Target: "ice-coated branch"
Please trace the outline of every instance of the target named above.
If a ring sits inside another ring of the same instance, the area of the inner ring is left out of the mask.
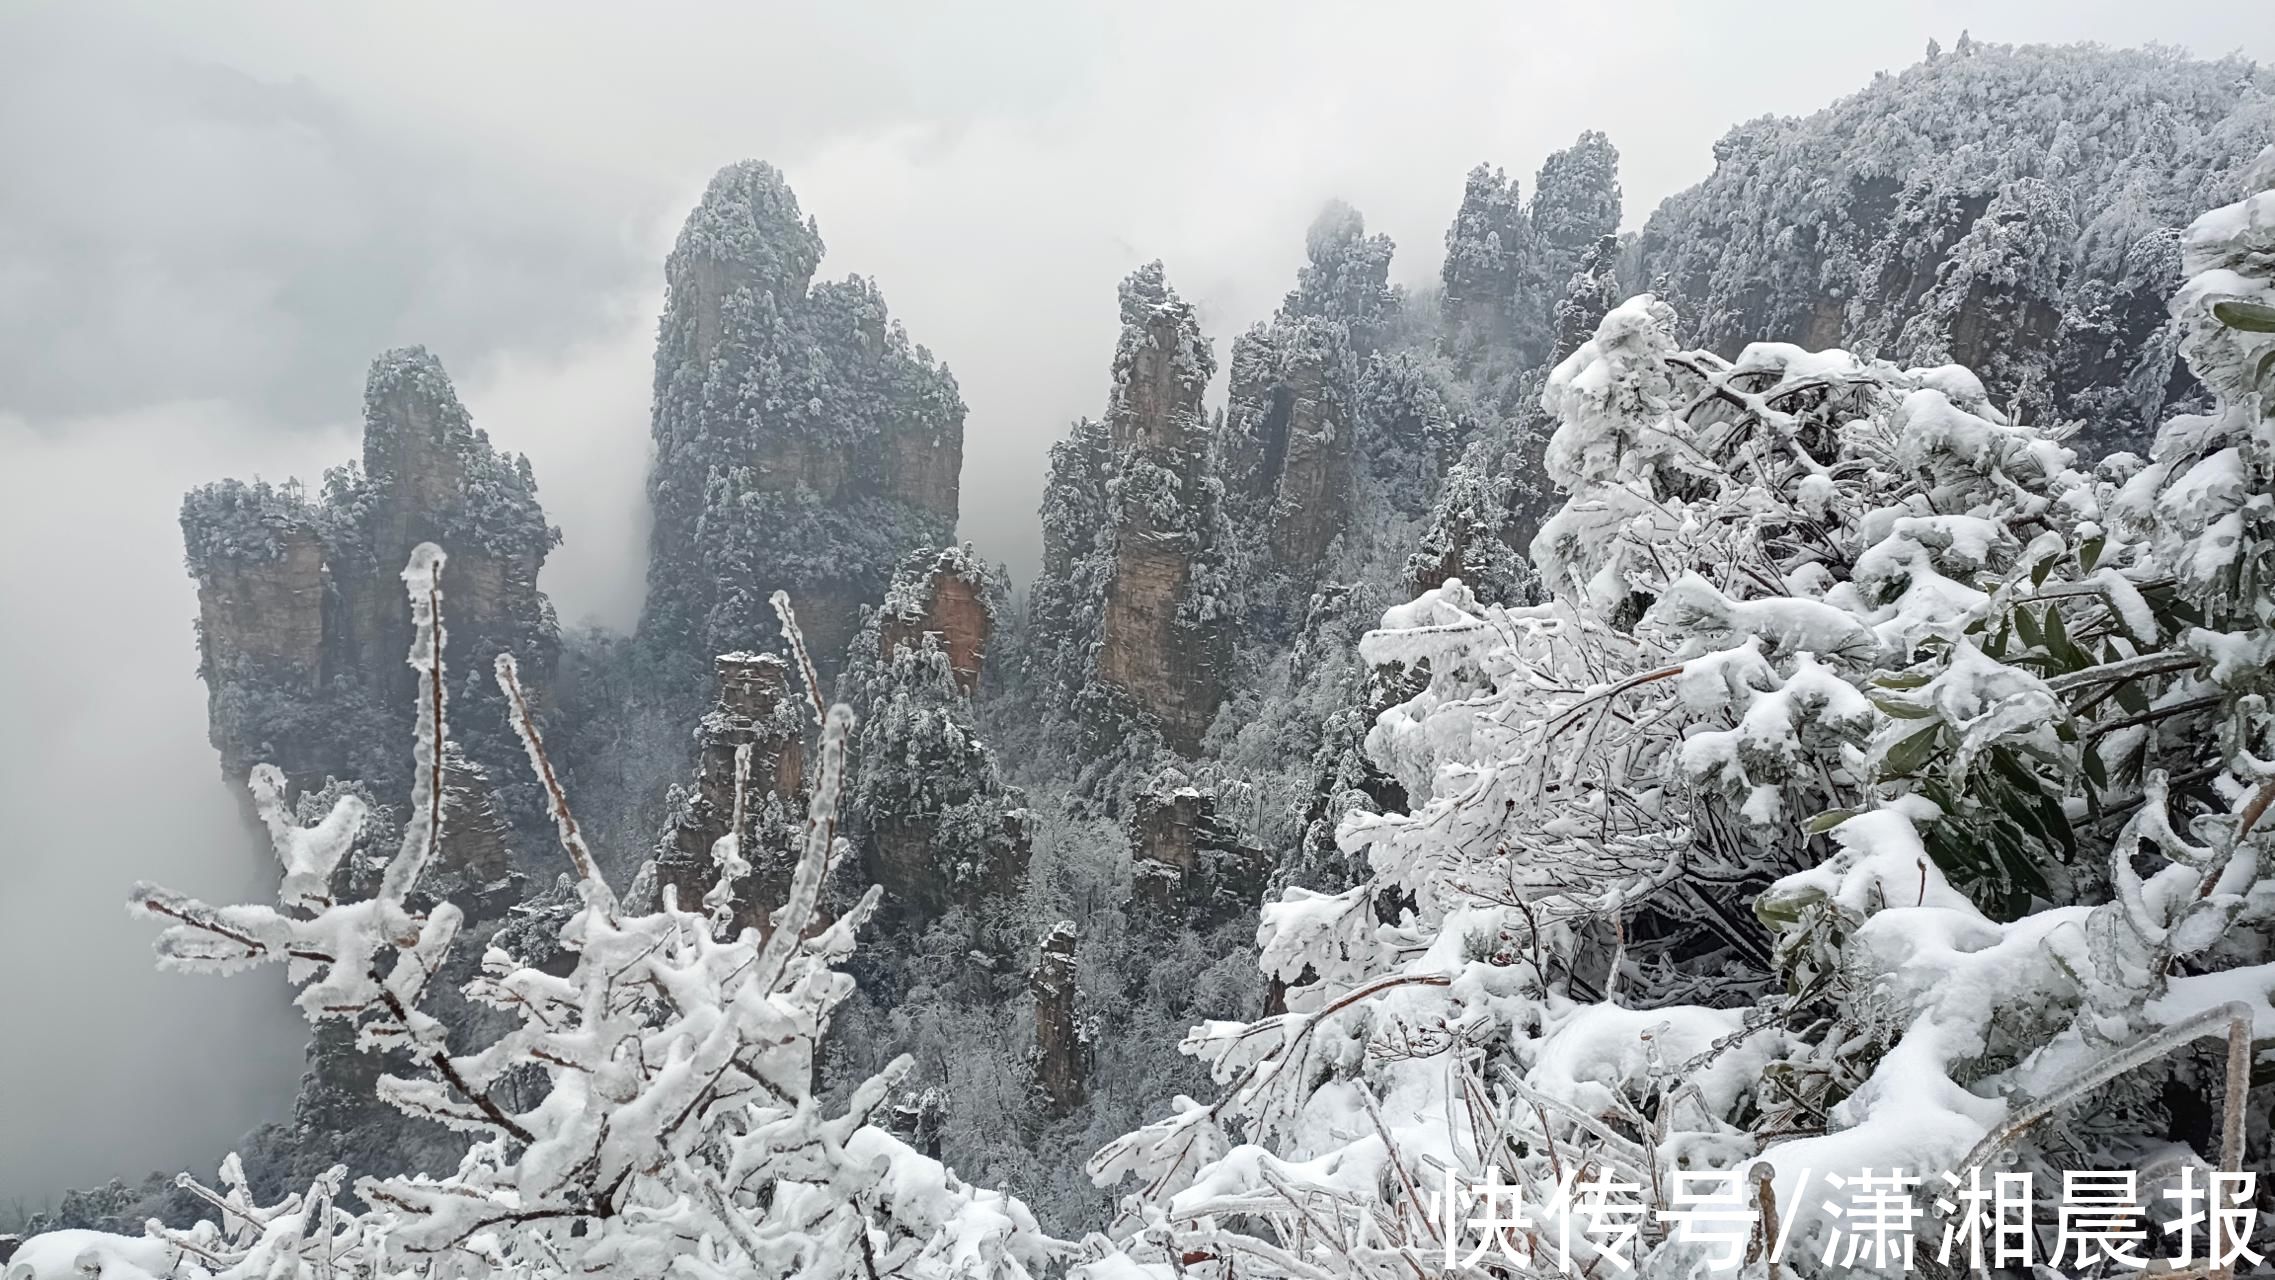
[[[443,832],[445,787],[443,781],[447,692],[444,668],[445,627],[443,622],[441,579],[448,556],[434,543],[423,543],[414,549],[401,576],[410,598],[414,635],[409,664],[420,673],[415,739],[421,765],[413,772],[412,822],[407,823],[403,847],[386,872],[380,896],[399,903],[408,896],[439,849]]]
[[[780,620],[784,635],[800,671],[808,705],[817,726],[824,725],[826,715],[818,676],[787,592],[778,590],[770,595],[770,603]]]
[[[1955,1173],[1963,1181],[1985,1166],[2030,1130],[2120,1076],[2137,1069],[2206,1035],[2221,1034],[2228,1047],[2228,1066],[2224,1076],[2228,1106],[2222,1125],[2223,1167],[2233,1172],[2240,1157],[2244,1109],[2233,1085],[2239,1070],[2248,1081],[2251,1046],[2252,1018],[2248,1005],[2233,1003],[2207,1010],[2141,1037],[2116,1052],[2102,1055],[2063,1083],[2026,1102],[2018,1112],[1983,1136],[1969,1152]]]
[[[524,745],[533,771],[545,790],[549,815],[555,819],[559,842],[582,882],[612,905],[614,900],[596,860],[587,846],[547,752],[518,675],[518,665],[511,653],[499,653],[495,666],[496,679],[506,698],[514,729]]]

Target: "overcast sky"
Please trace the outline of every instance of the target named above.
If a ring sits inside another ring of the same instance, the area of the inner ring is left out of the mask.
[[[208,746],[173,509],[182,488],[221,475],[309,473],[353,454],[363,366],[383,346],[422,341],[443,357],[480,426],[532,458],[549,514],[568,534],[544,580],[566,620],[627,624],[639,607],[650,358],[664,250],[712,170],[746,156],[780,165],[829,244],[825,275],[872,274],[913,336],[950,362],[968,400],[963,535],[1026,578],[1046,450],[1071,418],[1102,407],[1118,277],[1154,256],[1199,308],[1220,352],[1290,286],[1306,222],[1326,198],[1344,197],[1398,242],[1397,279],[1432,279],[1466,169],[1485,159],[1524,176],[1583,129],[1604,129],[1620,149],[1629,223],[1708,170],[1713,139],[1744,118],[1809,111],[1919,57],[1927,40],[2151,42],[2275,59],[2275,28],[2257,7],[2060,2],[1893,6],[1633,4],[1555,12],[1524,4],[1085,4],[1048,0],[959,5],[566,4],[0,3],[0,584],[0,860],[0,1199],[216,1156],[226,1138],[288,1106],[298,1035],[275,1011],[279,984],[152,975],[145,928],[117,907],[137,877],[217,896],[259,885]]]

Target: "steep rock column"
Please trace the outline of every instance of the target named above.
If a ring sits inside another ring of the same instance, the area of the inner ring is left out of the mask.
[[[640,635],[663,662],[675,697],[693,698],[712,654],[772,642],[779,629],[767,602],[774,589],[788,589],[798,602],[801,625],[825,677],[832,674],[860,623],[862,607],[881,599],[897,561],[911,549],[946,542],[956,521],[965,409],[951,373],[892,321],[875,283],[858,277],[815,284],[823,243],[778,170],[746,161],[720,171],[690,215],[666,264],[667,293],[655,361],[649,593]]]
[[[534,477],[526,457],[499,454],[471,420],[440,361],[422,347],[384,352],[372,365],[366,386],[362,476],[338,472],[327,475],[327,497],[356,516],[334,555],[356,661],[385,675],[374,691],[408,709],[416,696],[416,673],[400,660],[412,642],[410,615],[398,574],[417,545],[433,541],[450,553],[444,581],[449,660],[457,671],[478,673],[483,710],[463,709],[454,718],[470,741],[496,726],[494,750],[478,756],[501,779],[520,754],[488,677],[497,652],[514,651],[531,683],[541,688],[557,657],[557,624],[536,583],[545,558],[560,539],[536,502]],[[364,560],[359,572],[339,572],[354,557]]]
[[[299,785],[313,785],[348,768],[352,744],[327,723],[327,658],[338,650],[326,642],[330,585],[319,507],[307,501],[295,483],[282,487],[229,480],[201,487],[185,497],[181,515],[188,569],[197,586],[199,670],[208,690],[209,740],[220,753],[224,777],[240,785],[256,763],[274,763]]]
[[[1228,412],[1216,451],[1235,525],[1250,536],[1243,543],[1268,555],[1270,568],[1308,579],[1345,526],[1351,509],[1355,435],[1350,406],[1358,376],[1344,324],[1327,318],[1282,316],[1254,327],[1234,345]]]
[[[1622,193],[1618,177],[1619,154],[1606,135],[1598,131],[1583,132],[1571,146],[1550,154],[1538,172],[1528,215],[1538,254],[1535,309],[1552,324],[1555,307],[1568,281],[1603,237],[1617,234],[1622,214]]]
[[[433,540],[450,554],[444,575],[445,669],[453,690],[452,734],[468,760],[485,771],[508,820],[536,830],[546,826],[542,804],[489,673],[498,653],[512,652],[539,701],[558,654],[558,625],[536,579],[559,534],[546,521],[527,458],[499,453],[469,418],[439,360],[421,347],[383,352],[372,364],[366,387],[362,460],[327,472],[320,497],[310,498],[299,486],[221,481],[186,494],[181,511],[187,566],[198,587],[200,668],[209,692],[209,733],[233,783],[264,760],[281,768],[298,791],[321,787],[328,778],[356,779],[382,804],[401,804],[409,793],[408,757],[402,752],[414,713],[415,675],[405,663],[413,631],[400,573],[415,545]]]
[[[1464,369],[1491,372],[1523,358],[1521,353],[1545,348],[1538,319],[1519,303],[1527,281],[1537,273],[1537,250],[1521,196],[1521,183],[1482,163],[1469,173],[1455,220],[1446,233],[1440,296],[1440,324],[1447,350]]]
[[[1077,1013],[1076,928],[1072,921],[1061,921],[1042,940],[1035,969],[1030,974],[1029,987],[1035,1006],[1033,1070],[1046,1115],[1055,1119],[1067,1116],[1082,1104],[1086,1091],[1090,1045]]]
[[[1155,726],[1172,749],[1193,754],[1224,696],[1229,586],[1220,557],[1227,538],[1207,465],[1207,425],[1200,402],[1215,364],[1190,305],[1177,297],[1156,262],[1135,272],[1121,287],[1123,330],[1116,357],[1105,433],[1113,454],[1108,486],[1113,533],[1096,654],[1095,678],[1131,710]]]

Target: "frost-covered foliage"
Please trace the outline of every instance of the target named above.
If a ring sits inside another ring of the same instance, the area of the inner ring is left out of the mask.
[[[1086,417],[1073,424],[1067,436],[1051,446],[1044,499],[1040,514],[1043,549],[1041,569],[1027,593],[1027,630],[1018,657],[1027,683],[1034,689],[1078,689],[1089,680],[1101,604],[1112,576],[1112,537],[1106,488],[1113,463],[1113,451],[1104,423]]]
[[[713,655],[746,647],[774,633],[770,593],[790,588],[809,601],[822,669],[834,671],[864,602],[880,597],[899,558],[913,548],[944,543],[953,530],[965,410],[952,375],[890,318],[877,285],[860,277],[813,284],[823,242],[777,169],[747,161],[720,171],[685,224],[666,266],[667,296],[656,352],[649,589],[641,633],[671,669],[663,677],[686,699],[700,694]]]
[[[2165,408],[2191,393],[2162,305],[2177,276],[2177,231],[2208,203],[2237,198],[2241,169],[2275,132],[2275,85],[2268,72],[2238,58],[2199,62],[2173,49],[2111,50],[2093,46],[1970,46],[1917,64],[1805,119],[1762,118],[1736,127],[1715,146],[1716,173],[1662,205],[1646,227],[1628,288],[1662,287],[1687,318],[1689,340],[1730,355],[1755,335],[1826,347],[1840,342],[1899,363],[1957,360],[1977,368],[1998,403],[2030,419],[2082,418],[2092,451],[2140,446]]]
[[[1538,576],[1524,553],[1510,545],[1510,534],[1518,520],[1522,495],[1515,477],[1521,473],[1510,458],[1480,448],[1445,472],[1428,526],[1407,566],[1409,581],[1419,591],[1442,585],[1448,578],[1461,578],[1481,599],[1518,604],[1534,603],[1538,594]]]
[[[363,458],[326,472],[320,497],[311,500],[297,480],[281,485],[223,479],[187,493],[181,511],[188,569],[201,580],[229,564],[255,564],[281,559],[294,538],[313,534],[343,571],[358,566],[343,562],[394,552],[390,544],[414,533],[505,559],[542,559],[561,539],[545,519],[528,457],[499,452],[471,421],[439,360],[422,346],[384,351],[370,366],[365,388]]]
[[[1946,1220],[1933,1176],[2007,1160],[2059,1187],[2061,1171],[2144,1168],[2144,1197],[2211,1169],[2275,1168],[2252,1040],[2275,1025],[2275,834],[2260,823],[2275,789],[2266,683],[2275,630],[2266,577],[2275,567],[2275,192],[2198,218],[2182,241],[2191,277],[2174,306],[2188,360],[2218,401],[2166,424],[2153,456],[2082,473],[2061,443],[2002,415],[1972,374],[1757,342],[1730,361],[1677,346],[1673,309],[1647,295],[1622,304],[1548,380],[1549,465],[1567,500],[1533,547],[1550,599],[1526,608],[1482,601],[1457,579],[1387,612],[1362,652],[1425,673],[1420,690],[1379,718],[1367,749],[1412,797],[1407,813],[1352,813],[1338,838],[1372,875],[1341,894],[1293,888],[1264,911],[1263,970],[1287,985],[1284,1015],[1194,1027],[1183,1049],[1209,1065],[1221,1090],[1103,1148],[1093,1173],[1138,1183],[1117,1244],[1095,1238],[1089,1275],[1387,1276],[1452,1273],[1431,1195],[1446,1187],[1515,1186],[1517,1228],[1545,1273],[1567,1239],[1575,1266],[1676,1277],[1737,1268],[1784,1224],[1784,1270],[1847,1275],[1838,1244],[1872,1191],[1861,1171],[1914,1170],[1925,1260]],[[1724,1248],[1653,1225],[1680,1173],[1722,1175],[1732,1205],[1774,1214]],[[1645,1224],[1617,1253],[1559,1186],[1575,1174],[1624,1183]],[[2170,1257],[2178,1239],[2155,1212],[2140,1251]],[[2037,1253],[2068,1275],[2046,1220]]]
[[[493,945],[467,995],[510,1016],[510,1030],[479,1045],[435,1014],[430,989],[467,917],[459,903],[428,896],[446,825],[441,550],[426,544],[402,573],[413,608],[418,687],[415,784],[400,844],[367,898],[335,897],[335,870],[354,845],[367,806],[348,793],[317,823],[303,827],[284,808],[281,776],[265,767],[253,776],[254,797],[283,869],[277,906],[212,906],[145,884],[133,894],[136,912],[168,923],[157,947],[164,968],[230,972],[281,961],[311,1023],[349,1026],[361,1050],[399,1054],[417,1069],[379,1077],[380,1098],[476,1138],[458,1167],[359,1181],[360,1212],[341,1204],[344,1170],[336,1167],[276,1204],[257,1204],[237,1159],[225,1161],[219,1190],[183,1181],[216,1215],[184,1231],[152,1222],[147,1242],[80,1236],[57,1245],[114,1277],[245,1278],[507,1275],[920,1276],[1024,1280],[1054,1249],[1019,1202],[971,1187],[867,1121],[908,1066],[904,1060],[856,1089],[844,1109],[821,1107],[809,1091],[818,1042],[853,982],[837,970],[878,900],[874,890],[829,923],[814,914],[837,844],[834,835],[852,713],[838,706],[822,726],[812,802],[788,902],[765,925],[719,940],[693,904],[632,916],[612,891],[559,790],[511,655],[499,658],[496,679],[550,802],[578,901],[558,933],[568,964],[542,970]]]
[[[538,560],[560,540],[537,502],[532,468],[526,455],[501,453],[491,447],[486,433],[473,425],[440,362],[422,346],[386,351],[374,362],[366,383],[361,474],[351,465],[325,474],[325,501],[349,526],[367,535],[366,556],[394,557],[394,543],[405,537],[446,540],[466,557],[479,552],[503,560]],[[373,528],[373,521],[403,526]]]
[[[322,508],[310,502],[297,480],[277,486],[256,477],[250,484],[231,478],[201,486],[185,494],[180,515],[185,537],[185,562],[193,576],[201,576],[221,562],[268,563],[284,558],[289,541],[316,529]]]

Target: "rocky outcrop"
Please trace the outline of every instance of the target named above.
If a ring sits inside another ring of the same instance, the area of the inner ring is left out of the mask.
[[[1616,233],[1622,215],[1616,151],[1602,132],[1586,132],[1571,146],[1548,155],[1536,176],[1533,200],[1523,201],[1520,182],[1484,164],[1469,173],[1457,215],[1447,233],[1440,294],[1442,344],[1458,365],[1484,385],[1500,383],[1534,367],[1550,354],[1560,327],[1559,294],[1586,254],[1603,236]]]
[[[1033,820],[1022,793],[1005,782],[993,753],[977,734],[971,698],[980,681],[996,608],[1007,592],[999,575],[963,547],[911,553],[847,656],[845,683],[858,714],[847,819],[868,879],[885,887],[887,910],[905,921],[924,923],[955,907],[974,909],[1015,896],[1025,881]]]
[[[1216,792],[1174,767],[1163,770],[1135,798],[1130,818],[1133,900],[1157,916],[1203,928],[1253,909],[1271,871],[1266,853],[1243,843],[1233,825],[1220,819]]]
[[[298,483],[220,481],[187,494],[181,514],[188,568],[197,585],[201,674],[209,694],[209,734],[232,781],[263,761],[279,766],[298,790],[316,788],[332,777],[361,780],[380,803],[400,803],[409,793],[407,743],[417,677],[405,662],[413,626],[400,575],[414,546],[433,540],[450,554],[444,576],[445,664],[453,692],[453,725],[467,764],[501,784],[496,802],[511,821],[542,823],[543,809],[488,673],[499,653],[513,652],[531,685],[541,691],[558,652],[557,628],[550,605],[537,588],[538,572],[559,535],[545,521],[527,458],[500,454],[470,421],[439,361],[421,347],[383,353],[372,365],[366,391],[363,460],[326,473],[322,495],[311,498]]]
[[[442,866],[458,872],[478,893],[492,900],[500,911],[518,898],[513,861],[512,833],[498,805],[495,788],[486,768],[467,757],[455,741],[446,747],[443,764],[444,831],[442,843]]]
[[[2142,447],[2145,427],[2197,390],[2166,339],[2168,316],[2157,303],[2179,279],[2171,242],[2200,209],[2234,198],[2275,117],[2275,81],[2242,59],[2198,60],[2172,48],[2124,50],[2083,47],[1976,44],[1884,76],[1813,115],[1748,120],[1716,143],[1713,174],[1667,199],[1645,224],[1623,288],[1667,295],[1688,328],[1682,339],[1733,356],[1759,338],[1848,348],[1902,365],[1968,361],[1996,400],[2032,419],[2076,419],[2084,453]]]
[[[896,562],[912,548],[945,542],[956,522],[965,409],[950,373],[891,320],[876,284],[860,277],[814,284],[823,241],[777,170],[747,161],[720,171],[687,221],[666,264],[667,297],[656,350],[649,590],[641,631],[680,696],[699,688],[712,654],[770,644],[779,627],[766,601],[777,588],[793,593],[808,643],[827,676],[859,627],[862,607],[881,600]]]
[[[677,811],[656,852],[652,867],[656,902],[670,888],[681,911],[702,911],[705,897],[718,882],[721,866],[714,854],[718,841],[733,832],[738,838],[737,851],[751,869],[733,884],[733,908],[723,932],[729,937],[745,928],[761,928],[787,896],[794,836],[803,813],[803,718],[788,694],[787,663],[776,655],[737,652],[716,657],[717,702],[699,725],[695,784],[677,796]]]
[[[1090,1044],[1077,1010],[1076,928],[1072,921],[1059,921],[1041,942],[1036,965],[1029,976],[1029,990],[1034,1003],[1034,1041],[1032,1069],[1045,1114],[1053,1119],[1062,1118],[1080,1106],[1086,1094]]]

